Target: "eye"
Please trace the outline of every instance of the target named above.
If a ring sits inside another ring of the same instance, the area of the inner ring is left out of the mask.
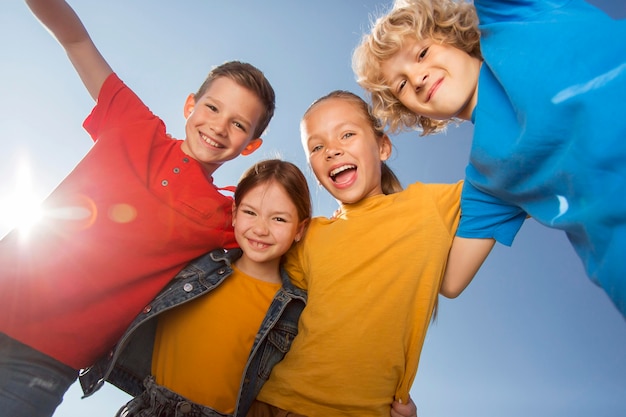
[[[247,132],[246,126],[239,122],[235,121],[234,120],[233,124],[236,128],[244,132]]]
[[[427,47],[423,49],[418,56],[418,61],[422,61],[424,59],[428,52],[429,48]]]
[[[343,134],[341,138],[342,139],[349,139],[351,137],[355,135],[355,133],[353,132],[348,132],[344,134]]]
[[[320,151],[322,149],[322,145],[317,145],[313,147],[312,147],[310,151],[310,153],[314,153]]]
[[[287,221],[287,220],[281,217],[275,217],[274,220],[279,222],[283,222],[286,223]]]
[[[241,212],[247,215],[254,216],[256,216],[256,213],[254,211],[247,209],[241,209]]]
[[[398,86],[397,91],[398,93],[402,92],[402,91],[406,84],[406,80],[402,80]]]
[[[216,112],[218,111],[217,107],[209,103],[210,104],[206,104],[206,105],[211,111]]]

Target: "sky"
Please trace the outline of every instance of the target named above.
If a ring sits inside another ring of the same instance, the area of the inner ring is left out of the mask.
[[[440,299],[438,320],[430,327],[422,353],[419,370],[411,392],[420,417],[484,416],[617,417],[626,415],[626,321],[600,289],[590,282],[563,233],[546,228],[530,219],[525,223],[511,248],[497,245],[469,287],[457,300]],[[302,114],[313,100],[335,89],[347,89],[362,95],[351,69],[351,53],[373,17],[390,5],[388,0],[324,0],[310,1],[110,0],[106,2],[71,1],[100,50],[117,73],[166,124],[173,137],[184,137],[183,103],[188,94],[196,91],[211,67],[233,59],[251,62],[263,70],[277,92],[277,109],[260,151],[237,159],[219,169],[214,176],[217,185],[235,185],[242,171],[259,159],[278,157],[297,163],[309,176],[316,215],[331,215],[337,203],[314,181],[300,145],[298,125]],[[94,105],[60,47],[20,1],[4,1],[0,15],[0,131],[3,136],[0,169],[0,237],[19,222],[19,215],[31,211],[73,168],[93,144],[81,124]],[[395,150],[389,164],[405,185],[414,182],[455,182],[462,179],[470,147],[472,128],[467,122],[444,133],[424,138],[412,132],[392,136]],[[77,383],[69,390],[54,417],[112,416],[130,397],[108,384],[93,396],[83,400]],[[613,16],[626,19],[626,4],[621,0],[593,0]]]

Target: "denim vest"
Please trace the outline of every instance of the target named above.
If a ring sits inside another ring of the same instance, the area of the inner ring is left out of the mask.
[[[232,272],[231,263],[241,256],[241,249],[225,250],[219,249],[202,256],[188,264],[172,281],[135,319],[111,352],[90,367],[80,371],[79,379],[85,397],[92,395],[107,381],[133,396],[139,395],[144,391],[143,381],[151,372],[152,355],[158,315],[163,312],[208,293],[220,285]],[[233,416],[244,416],[260,390],[263,384],[267,380],[274,365],[283,359],[297,333],[298,319],[306,303],[306,292],[294,286],[285,271],[281,270],[282,287],[276,294],[261,325],[260,329],[255,339],[244,371],[237,402]]]

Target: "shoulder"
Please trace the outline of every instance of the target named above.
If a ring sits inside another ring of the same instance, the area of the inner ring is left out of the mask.
[[[125,90],[132,91],[119,77],[116,73],[111,73],[105,80],[102,85],[98,95],[97,104],[108,101],[114,96],[121,90]]]
[[[307,232],[304,237],[305,240],[311,231],[311,230],[315,230],[319,228],[333,223],[338,220],[336,216],[331,218],[322,216],[316,216],[311,219],[307,228]],[[337,211],[337,215],[341,216],[341,211]]]
[[[287,272],[285,268],[281,266],[280,270],[282,282],[283,286],[282,289],[293,298],[298,298],[302,299],[302,301],[306,302],[307,296],[307,292],[303,289],[296,286],[292,283],[292,278]]]
[[[548,1],[542,0],[510,0],[506,1],[498,0],[473,0],[481,25],[503,22],[510,22],[530,19],[542,13],[561,8],[573,2],[571,0],[552,0]]]
[[[241,256],[243,252],[240,248],[233,248],[231,249],[218,249],[211,251],[208,255],[213,261],[218,262],[223,262],[229,264],[229,265],[235,261]]]
[[[402,192],[412,196],[422,196],[426,195],[437,196],[444,196],[446,195],[453,196],[457,195],[459,199],[463,186],[463,181],[461,180],[454,183],[430,183],[416,182],[409,185],[409,186]]]
[[[232,249],[219,249],[213,250],[191,261],[181,272],[182,273],[198,272],[199,271],[208,272],[216,268],[227,266],[228,267],[241,256],[242,252],[240,248],[234,248]]]
[[[134,123],[139,120],[149,120],[147,121],[163,124],[161,120],[153,114],[150,110],[143,102],[115,73],[111,73],[104,82],[99,92],[96,104],[91,112],[82,125],[93,135],[97,135],[103,131],[112,127],[117,128]]]

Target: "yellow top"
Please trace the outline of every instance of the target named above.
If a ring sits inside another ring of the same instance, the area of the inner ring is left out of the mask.
[[[370,197],[356,204],[344,205],[337,219],[316,218],[310,226],[304,241],[290,253],[285,267],[297,286],[308,289],[308,301],[299,322],[299,332],[284,360],[275,366],[269,380],[263,387],[258,399],[284,409],[311,417],[355,416],[362,417],[372,416],[389,417],[391,402],[396,398],[406,401],[417,370],[421,349],[436,301],[449,250],[460,216],[459,204],[462,182],[453,185],[416,183],[397,194]]]
[[[206,295],[167,312],[159,317],[153,353],[152,371],[157,384],[164,386],[194,402],[213,408],[223,413],[230,413],[234,411],[243,373],[256,335],[274,296],[282,285],[258,280],[245,274],[234,267],[234,272],[218,287]]]

